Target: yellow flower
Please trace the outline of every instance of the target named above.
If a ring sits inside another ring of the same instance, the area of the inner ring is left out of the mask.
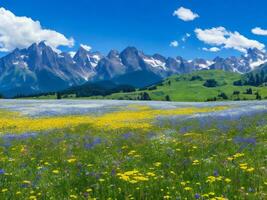
[[[130,180],[129,182],[133,184],[138,183],[138,181],[134,180]]]
[[[147,176],[151,176],[152,177],[156,176],[154,173],[150,172],[146,173]]]
[[[87,192],[89,192],[87,193],[94,191],[90,188],[89,188],[85,191]]]
[[[70,195],[70,198],[74,199],[78,199],[77,195]]]
[[[171,196],[167,195],[166,195],[162,198],[165,199],[171,199]]]
[[[186,184],[186,182],[181,182],[180,184],[183,186],[187,185]]]
[[[161,162],[158,162],[154,163],[154,166],[159,167],[161,166]]]
[[[228,156],[227,160],[231,161],[235,159],[233,157],[229,157]]]
[[[200,164],[199,160],[194,160],[193,163],[193,165],[199,165]]]
[[[231,181],[231,179],[227,178],[225,180],[226,183],[230,183]]]
[[[216,194],[213,192],[209,192],[209,196],[214,196]]]
[[[245,171],[249,172],[253,172],[255,170],[252,166],[251,168],[249,168]]]
[[[52,173],[57,174],[59,174],[59,170],[53,170]]]
[[[233,159],[239,158],[245,156],[245,154],[243,153],[236,153],[233,157],[235,158]]]
[[[208,183],[212,183],[216,181],[216,177],[212,176],[209,176],[206,181]]]
[[[171,171],[169,172],[173,175],[175,175],[177,174],[173,171]]]
[[[7,190],[9,189],[5,188],[1,190],[3,193],[9,191]]]
[[[77,159],[73,158],[67,160],[68,163],[72,163],[76,162]]]
[[[26,184],[31,184],[31,182],[27,180],[24,180],[23,183]]]
[[[185,187],[184,190],[187,191],[189,191],[193,189],[190,187]]]

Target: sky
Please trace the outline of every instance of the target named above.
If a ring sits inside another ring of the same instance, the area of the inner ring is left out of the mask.
[[[264,51],[267,44],[267,2],[260,0],[165,0],[67,0],[25,0],[21,1],[9,0],[1,0],[0,5],[0,55],[4,55],[16,48],[24,48],[35,42],[46,41],[55,51],[76,51],[81,44],[86,48],[106,54],[112,49],[122,50],[128,46],[134,46],[148,54],[160,53],[165,56],[182,56],[187,59],[200,58],[212,59],[217,56],[227,57],[228,56],[244,54],[248,48],[257,48]]]

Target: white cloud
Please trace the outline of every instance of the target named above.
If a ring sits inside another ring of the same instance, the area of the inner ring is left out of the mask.
[[[267,30],[265,30],[259,27],[255,27],[255,28],[251,30],[253,34],[258,35],[267,36]]]
[[[260,50],[264,50],[265,46],[265,45],[255,40],[253,40],[249,39],[242,35],[238,32],[231,32],[227,30],[223,27],[216,27],[218,28],[204,29],[206,30],[199,29],[195,29],[195,31],[197,38],[207,44],[212,45],[221,46],[224,48],[231,48],[237,50],[241,52],[246,53],[248,48],[256,48]]]
[[[73,38],[67,38],[62,34],[53,30],[46,29],[42,28],[42,27],[39,21],[35,21],[28,17],[22,17],[14,15],[11,11],[7,10],[4,8],[0,8],[0,51],[9,52],[16,48],[24,48],[29,46],[33,43],[38,43],[44,40],[46,44],[50,46],[55,50],[60,46],[66,46],[71,47],[75,44]]]
[[[179,45],[178,41],[174,40],[176,41],[172,41],[170,44],[171,47],[178,47]]]
[[[92,47],[84,44],[80,44],[81,47],[87,51],[89,51],[93,48]]]
[[[183,35],[182,41],[185,42],[186,42],[186,41],[190,36],[191,38],[191,34],[187,33],[186,33],[184,37]]]
[[[178,8],[175,12],[174,10],[173,16],[177,16],[180,19],[184,21],[192,21],[197,18],[199,17],[199,15],[195,13],[194,13],[189,9],[182,7]]]
[[[199,29],[195,29],[195,33],[196,33],[198,39],[208,44],[213,45],[222,45],[226,40],[225,36],[227,33],[227,32],[224,27],[217,27],[219,28],[205,29],[206,30]]]
[[[209,48],[204,47],[203,49],[202,47],[202,50],[212,52],[219,52],[221,49],[217,47],[213,47]]]

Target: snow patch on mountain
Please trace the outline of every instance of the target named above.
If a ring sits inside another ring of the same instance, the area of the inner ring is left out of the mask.
[[[145,63],[146,63],[153,67],[154,68],[160,68],[164,70],[167,70],[166,63],[160,60],[156,59],[152,57],[145,57],[144,59]]]

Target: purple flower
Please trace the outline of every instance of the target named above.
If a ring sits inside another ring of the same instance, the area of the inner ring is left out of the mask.
[[[93,148],[97,145],[101,144],[102,143],[102,139],[100,138],[96,138],[92,141],[94,142],[84,144],[84,147],[87,149],[92,149]]]
[[[134,134],[132,133],[126,133],[122,135],[123,139],[127,139],[126,140],[132,137],[133,137]]]
[[[200,197],[200,194],[196,193],[195,195],[195,199],[200,199],[201,195]]]
[[[4,174],[6,172],[2,169],[0,169],[0,175]]]
[[[219,173],[216,169],[213,174],[214,174],[215,177],[219,176]]]
[[[243,143],[247,144],[256,145],[256,139],[254,138],[250,138],[236,137],[235,139],[234,137],[234,141],[237,145],[239,143]]]

